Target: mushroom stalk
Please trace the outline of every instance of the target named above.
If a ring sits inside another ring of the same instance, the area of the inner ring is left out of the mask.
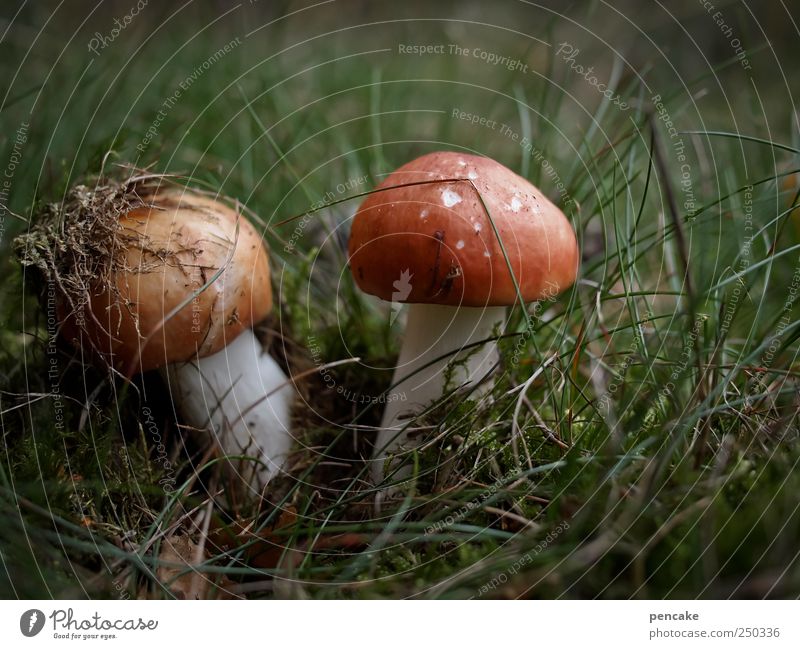
[[[409,305],[406,329],[390,392],[387,396],[381,427],[377,437],[373,458],[372,473],[376,484],[393,471],[385,459],[395,454],[401,462],[400,453],[417,445],[410,437],[414,427],[411,418],[429,407],[447,391],[455,388],[468,387],[484,381],[472,395],[474,399],[491,390],[492,381],[487,377],[499,359],[495,341],[480,345],[474,344],[492,337],[505,320],[505,307],[455,307],[420,303]],[[399,471],[393,475],[393,479],[404,477],[408,471]]]
[[[294,388],[274,359],[262,347],[252,330],[247,329],[218,352],[184,363],[175,363],[161,369],[162,375],[170,387],[173,399],[184,420],[194,428],[210,430],[224,455],[248,455],[262,461],[241,463],[241,472],[246,482],[263,486],[279,472],[289,452],[293,440],[290,430],[291,405],[295,396]]]

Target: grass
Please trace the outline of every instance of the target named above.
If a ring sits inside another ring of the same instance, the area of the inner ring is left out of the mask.
[[[632,67],[620,67],[615,89],[632,107],[624,112],[608,104],[546,44],[571,39],[607,80],[614,62],[603,43],[556,14],[515,6],[503,29],[486,27],[468,12],[414,5],[349,21],[322,7],[288,16],[302,6],[288,3],[283,8],[247,6],[221,14],[206,8],[175,9],[175,18],[142,15],[96,57],[85,51],[94,30],[104,34],[127,8],[109,8],[89,18],[58,14],[35,41],[51,10],[24,7],[5,39],[2,163],[21,151],[11,184],[3,221],[0,302],[0,595],[8,597],[173,597],[177,591],[213,596],[351,598],[392,597],[784,597],[800,595],[798,395],[799,313],[790,291],[800,267],[798,134],[775,61],[732,4],[726,8],[755,66],[751,83],[724,38],[705,36],[724,54],[698,69],[699,53],[681,50],[683,34],[662,16],[657,39],[674,54],[662,57],[628,24]],[[253,212],[271,250],[276,311],[260,332],[279,360],[299,373],[308,407],[296,413],[298,444],[288,475],[272,484],[264,500],[243,498],[217,462],[177,423],[158,376],[112,382],[66,345],[50,354],[47,317],[9,250],[38,205],[63,199],[67,188],[98,169],[109,150],[109,162],[133,162],[239,198]],[[402,318],[390,326],[388,306],[358,292],[346,267],[346,231],[359,199],[394,168],[419,154],[443,148],[488,154],[531,180],[566,210],[576,228],[583,256],[579,283],[555,300],[514,309],[506,331],[498,333],[502,359],[491,402],[447,398],[419,418],[434,439],[413,458],[414,489],[376,515],[366,467],[372,437],[402,333]],[[512,72],[466,56],[400,57],[396,43],[457,42],[530,62],[530,73]],[[185,584],[195,573],[165,557],[177,534],[202,545],[198,580]],[[454,107],[508,125],[503,132],[452,117]],[[570,14],[580,25],[612,11],[590,2]],[[701,9],[684,6],[689,30],[714,31]],[[336,387],[327,387],[316,365],[358,358],[329,368]],[[672,136],[653,101],[656,93],[679,133]],[[205,69],[202,64],[238,36],[241,41]],[[391,19],[398,21],[369,29],[352,25]],[[146,411],[166,449],[160,454]],[[156,135],[138,150],[152,125]]]

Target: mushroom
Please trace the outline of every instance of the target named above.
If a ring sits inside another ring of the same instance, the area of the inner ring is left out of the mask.
[[[88,348],[106,364],[126,376],[158,368],[167,383],[181,417],[192,429],[210,429],[224,455],[251,455],[261,460],[240,465],[241,475],[252,486],[261,487],[278,472],[291,446],[290,410],[296,392],[275,360],[265,351],[251,329],[271,311],[272,301],[268,255],[257,232],[239,213],[222,202],[182,188],[142,186],[124,191],[136,194],[135,208],[121,211],[109,242],[110,250],[101,278],[93,281],[81,305],[63,295],[59,302],[62,335],[79,347]]]
[[[358,288],[387,301],[409,303],[406,328],[373,455],[372,476],[377,484],[391,474],[400,479],[408,473],[398,469],[404,453],[419,444],[410,438],[412,419],[450,391],[468,387],[477,398],[492,390],[491,374],[499,359],[495,339],[502,329],[508,305],[553,297],[574,282],[579,261],[575,234],[567,217],[531,183],[490,158],[451,152],[435,152],[416,159],[395,170],[361,204],[353,220],[349,245],[349,265]]]

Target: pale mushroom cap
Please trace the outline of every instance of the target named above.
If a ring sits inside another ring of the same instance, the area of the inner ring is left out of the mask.
[[[172,363],[210,355],[221,349],[244,330],[266,317],[272,305],[268,257],[259,235],[247,219],[222,202],[181,189],[169,188],[145,199],[155,207],[139,208],[121,216],[120,248],[113,254],[124,255],[126,270],[117,272],[108,282],[116,288],[117,295],[106,286],[99,289],[83,312],[82,323],[73,315],[64,320],[62,331],[67,338],[77,342],[81,333],[89,337],[92,348],[113,366],[128,373],[149,370]]]
[[[575,233],[567,217],[532,184],[497,162],[488,158],[453,152],[436,152],[418,158],[401,167],[386,178],[378,188],[395,188],[371,193],[361,205],[353,221],[349,246],[351,272],[360,289],[388,301],[471,306],[501,306],[516,303],[517,296],[511,274],[491,222],[481,202],[482,197],[500,236],[524,301],[528,302],[557,294],[572,285],[576,277],[579,259]],[[408,184],[447,179],[457,181]]]

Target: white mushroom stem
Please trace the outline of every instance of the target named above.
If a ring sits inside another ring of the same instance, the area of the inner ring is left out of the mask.
[[[410,304],[404,337],[390,392],[388,393],[380,431],[377,436],[372,465],[372,477],[377,485],[390,473],[393,481],[406,477],[409,471],[405,468],[394,473],[395,461],[385,461],[392,455],[401,463],[405,452],[420,444],[419,436],[412,438],[415,426],[411,418],[428,408],[448,390],[472,386],[486,379],[470,397],[476,399],[492,389],[492,380],[487,377],[499,358],[494,340],[480,346],[474,344],[493,337],[504,321],[506,311],[504,307],[455,307],[425,304]]]
[[[257,458],[264,464],[249,461],[234,464],[243,478],[255,488],[260,488],[279,472],[290,450],[293,439],[290,428],[291,406],[296,394],[293,386],[273,358],[266,352],[252,331],[247,329],[220,351],[192,362],[172,364],[162,370],[162,374],[170,386],[172,397],[185,423],[195,428],[210,430],[224,455],[245,455]]]

